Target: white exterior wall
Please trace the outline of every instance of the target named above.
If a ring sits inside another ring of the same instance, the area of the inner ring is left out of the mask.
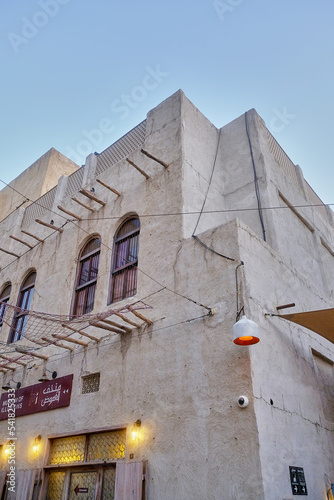
[[[295,302],[297,311],[330,307],[333,294],[333,256],[329,251],[334,240],[330,213],[327,219],[315,209],[299,208],[304,222],[289,208],[263,212],[267,243],[263,239],[254,185],[254,174],[244,116],[223,127],[220,133],[179,91],[147,114],[145,143],[126,156],[149,175],[148,180],[124,159],[103,170],[100,163],[109,153],[88,157],[85,170],[60,179],[51,210],[39,214],[38,218],[64,228],[61,234],[35,223],[33,211],[28,218],[23,207],[0,223],[2,246],[20,255],[19,259],[1,253],[0,287],[9,279],[13,285],[10,303],[15,304],[21,284],[29,269],[38,270],[32,309],[57,314],[70,314],[79,252],[91,234],[99,235],[102,242],[94,312],[106,311],[107,307],[113,237],[122,220],[130,214],[138,214],[141,222],[137,296],[115,304],[115,308],[142,299],[153,308],[141,311],[154,323],[120,336],[99,330],[100,343],[90,342],[88,347],[76,346],[73,354],[53,346],[40,349],[50,357],[47,362],[32,360],[27,368],[17,367],[13,377],[27,386],[35,384],[46,367],[60,376],[74,374],[71,403],[69,407],[17,418],[17,468],[23,470],[40,469],[45,461],[48,437],[103,428],[130,427],[139,417],[142,421],[142,441],[135,445],[127,438],[126,460],[148,460],[148,500],[237,499],[272,500],[292,498],[288,465],[304,467],[310,498],[326,499],[324,474],[333,477],[333,423],[327,420],[332,409],[316,376],[313,350],[334,361],[333,345],[314,334],[275,318],[265,318],[264,312],[275,312],[276,305]],[[289,178],[270,150],[267,131],[254,109],[248,112],[248,125],[263,207],[285,205],[282,196],[292,204],[304,205],[308,195],[299,170],[298,185]],[[243,305],[248,317],[260,324],[261,342],[249,348],[233,345],[231,332],[237,316],[236,267],[242,262],[238,272],[239,309]],[[31,250],[8,238],[10,234],[21,235],[22,223],[25,229],[46,240]],[[99,371],[101,375],[100,391],[92,394],[81,394],[81,377]],[[233,260],[226,259],[206,249],[192,237],[206,195],[205,212],[200,217],[195,234],[209,247]],[[83,197],[77,192],[84,187],[106,203],[104,207]],[[42,434],[41,453],[37,456],[30,451],[36,434]],[[69,216],[58,210],[58,205],[81,216],[83,221],[68,222]],[[250,404],[245,410],[237,407],[237,397],[242,394],[249,396]],[[70,199],[75,195],[96,210],[93,214]],[[119,197],[96,182],[96,177],[121,193]],[[168,164],[167,168],[144,155],[141,148]],[[6,439],[6,422],[0,422],[1,445]],[[10,329],[4,324],[0,340],[5,343]],[[207,308],[215,308],[215,314],[209,317]],[[8,372],[1,380],[6,383],[11,377]],[[90,327],[87,331],[97,335],[97,329]]]
[[[330,404],[328,390],[333,385],[333,345],[318,335],[304,328],[276,317],[265,316],[265,313],[276,313],[276,305],[296,303],[295,309],[289,308],[287,312],[324,309],[331,307],[331,302],[324,293],[321,297],[316,288],[291,267],[290,262],[262,242],[245,226],[241,225],[239,233],[240,255],[244,262],[246,315],[259,324],[261,342],[251,348],[251,359],[254,402],[260,441],[260,453],[266,500],[293,499],[289,479],[289,466],[303,467],[305,472],[309,498],[326,498],[326,486],[333,473],[334,441],[333,437],[334,423],[333,407],[325,414]],[[322,355],[332,372],[326,381],[317,378],[315,353]]]
[[[78,165],[53,148],[51,149],[24,171],[14,180],[9,185],[4,187],[0,192],[0,220],[2,220],[19,207],[28,205],[57,185],[58,180],[61,175],[69,175],[78,169]],[[28,196],[21,197],[17,192],[24,192]]]

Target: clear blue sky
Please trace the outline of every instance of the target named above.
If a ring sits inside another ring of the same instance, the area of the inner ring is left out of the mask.
[[[334,3],[328,0],[186,0],[163,2],[148,0],[137,1],[103,0],[8,0],[1,2],[0,30],[1,34],[1,147],[0,178],[8,182],[35,161],[51,147],[83,163],[86,155],[93,151],[101,151],[145,118],[148,111],[181,87],[189,99],[219,128],[254,106],[291,159],[302,167],[305,177],[325,203],[333,203],[334,165],[332,152],[334,104],[333,89]],[[100,128],[100,134],[91,132]]]

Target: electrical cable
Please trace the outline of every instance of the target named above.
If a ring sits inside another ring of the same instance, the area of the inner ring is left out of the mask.
[[[298,205],[282,206],[262,207],[262,211],[267,210],[275,210],[291,208],[302,208],[329,207],[334,206],[334,203],[330,204],[312,204]],[[141,214],[137,215],[141,218],[156,217],[184,216],[182,215],[196,215],[202,212],[196,211],[190,211],[188,212],[173,212],[167,213],[145,214]],[[254,208],[236,208],[230,209],[208,210],[204,210],[201,214],[227,213],[238,212],[258,211],[258,207]],[[91,218],[87,219],[83,218],[80,220],[85,221],[113,220],[122,218],[121,214],[116,216],[105,217]]]
[[[153,281],[170,292],[175,294],[193,303],[210,311],[212,308],[204,305],[197,301],[179,293],[175,291],[164,285],[154,278],[137,266],[138,271],[145,275],[145,276]],[[89,236],[91,236],[91,233],[87,231],[83,228],[78,225],[77,223],[70,219],[67,219],[66,217],[51,210],[49,210],[50,212],[60,216],[66,220],[66,222],[64,225],[69,222],[73,224],[76,228],[83,231]],[[24,198],[28,199],[27,197],[0,179],[0,181],[7,185],[8,187],[12,189]],[[102,245],[113,253],[113,251],[108,245],[104,243],[100,240]],[[14,262],[17,258],[9,264],[2,269],[4,269]],[[21,255],[23,255],[31,250],[29,249]],[[47,208],[42,205],[38,205],[44,208]],[[54,231],[53,234],[58,231]],[[31,201],[33,200],[28,200]]]
[[[258,208],[231,209],[219,210],[214,210],[204,211],[204,208],[212,181],[217,158],[220,138],[220,129],[219,134],[214,162],[205,198],[200,212],[196,211],[190,212],[181,212],[162,214],[144,214],[139,216],[140,218],[147,217],[159,217],[183,215],[190,215],[199,214],[197,222],[192,236],[201,244],[206,248],[214,253],[230,260],[236,260],[219,253],[209,247],[194,235],[201,217],[203,213],[221,213],[241,211],[250,211],[259,210],[260,220],[262,216],[262,210],[273,210],[285,208],[291,208],[283,206],[269,207],[262,208],[258,186],[258,182],[253,154],[252,145],[250,139],[248,130],[246,114],[245,115],[246,129],[250,148],[254,172],[254,177],[258,202]],[[149,278],[162,287],[157,291],[150,294],[150,296],[165,289],[208,310],[208,314],[194,318],[188,319],[172,325],[168,325],[154,330],[155,332],[161,330],[206,317],[210,315],[211,309],[179,293],[164,286],[145,272],[138,268],[139,271],[144,273]],[[90,236],[91,234],[83,228],[79,226],[72,220],[67,218],[61,214],[53,211],[49,208],[44,206],[36,200],[31,200],[4,181],[0,180],[4,184],[16,192],[26,200],[22,203],[29,201],[43,208],[49,212],[65,219],[63,227],[70,222],[76,227]],[[308,204],[306,205],[297,205],[293,208],[312,208],[318,206],[332,206],[333,204]],[[104,217],[98,218],[82,219],[83,221],[106,220],[119,219],[120,217],[115,216],[113,217]],[[67,354],[56,354],[50,357],[65,357]],[[107,245],[101,242],[102,245],[112,252],[112,249]],[[264,233],[264,241],[265,239],[265,227],[264,229],[263,218],[261,222]],[[44,238],[44,241],[56,232],[56,230]],[[236,280],[237,278],[237,268],[244,263],[240,263],[236,269]],[[237,311],[239,298],[237,294]],[[94,349],[96,346],[94,345],[90,348]],[[29,251],[28,249],[22,256]],[[78,351],[73,354],[79,354]],[[38,350],[40,348],[34,348]],[[108,345],[109,343],[104,344]]]
[[[265,242],[266,240],[266,235],[264,223],[262,210],[261,203],[261,199],[256,168],[254,158],[252,145],[250,136],[248,128],[248,112],[245,112],[245,124],[248,141],[250,150],[253,169],[255,189],[258,207],[259,216],[261,224],[263,234],[263,238]]]
[[[208,184],[207,189],[201,209],[194,229],[192,235],[193,238],[204,247],[209,251],[218,255],[226,259],[233,261],[235,261],[235,259],[224,255],[219,253],[212,248],[208,246],[197,236],[195,234],[197,228],[201,217],[204,212],[204,208],[210,188],[216,164],[219,148],[221,134],[221,130],[220,128],[217,141],[217,145],[213,165],[211,172],[210,178]],[[218,190],[221,195],[223,196],[221,192]]]
[[[161,213],[149,214],[138,214],[138,217],[142,218],[153,217],[165,217],[176,216],[204,214],[225,213],[239,212],[258,211],[258,207],[254,208],[233,208],[229,209],[209,210],[198,211],[180,212]],[[284,206],[277,206],[261,207],[261,211],[268,210],[274,210],[287,209],[296,208],[294,209],[303,208],[328,207],[334,206],[334,203],[329,203],[327,204],[321,203],[317,204],[307,204]],[[89,221],[112,220],[116,220],[121,218],[124,214],[120,215],[106,217],[88,218],[81,218],[81,221]],[[68,219],[61,214],[54,212],[50,209],[42,205],[38,205],[56,215],[64,218],[68,222],[75,222],[71,219]],[[25,196],[24,195],[20,193],[21,196]]]
[[[208,246],[203,242],[195,235],[192,235],[193,238],[197,241],[205,248],[215,254],[229,260],[233,261],[237,260],[236,259],[226,256],[216,251],[212,248]]]
[[[201,216],[204,213],[228,213],[241,211],[244,212],[258,210],[260,208],[225,209],[204,211],[205,203],[212,179],[217,156],[220,136],[219,135],[215,159],[206,195],[200,212],[196,211],[153,214],[144,214],[138,215],[139,218],[152,217],[180,216],[200,214],[194,231],[195,232]],[[62,228],[68,223],[72,223],[76,227],[90,236],[91,234],[72,220],[67,218],[61,214],[55,212],[39,203],[30,199],[8,184],[0,179],[0,181],[25,199],[25,201],[30,201],[35,204],[56,215],[66,220]],[[177,292],[166,287],[138,267],[138,270],[167,290],[195,303],[196,304],[206,308],[208,310],[212,310],[208,307],[200,304]],[[306,204],[302,205],[294,205],[293,208],[310,208],[327,206],[329,207],[334,205],[334,204]],[[209,247],[193,234],[193,237],[208,250],[229,260],[236,260],[221,254]],[[88,221],[111,220],[119,219],[122,216],[114,216],[110,217],[103,217],[82,219],[82,221]],[[274,210],[292,208],[287,206],[274,206],[272,207],[261,207],[261,211],[266,210]],[[16,258],[1,269],[4,270],[17,260]],[[45,237],[43,241],[44,241],[58,231],[54,231]],[[107,245],[101,241],[102,245],[112,252],[112,249]],[[20,256],[21,257],[30,251],[30,248]],[[254,161],[252,150],[251,151],[252,158]]]
[[[164,288],[162,288],[160,289],[155,291],[147,295],[143,298],[138,300],[137,302],[145,301],[146,300],[156,294],[164,290]],[[35,347],[29,346],[29,350],[32,351],[38,351],[43,348],[47,347],[49,346]],[[14,343],[7,344],[9,343],[5,342],[0,342],[0,346],[2,346],[7,347],[11,345],[14,346]],[[11,351],[4,351],[5,354],[15,353],[19,352],[15,348]],[[31,342],[35,342],[29,339],[27,339]],[[1,354],[2,354],[1,350],[0,353]],[[112,335],[116,335],[116,332],[115,334]],[[210,314],[205,315],[206,316]],[[9,324],[7,323],[6,323],[7,325]]]
[[[244,263],[242,260],[235,269],[235,273],[236,289],[236,309],[237,313],[236,320],[237,322],[239,318],[241,313],[244,309],[244,307],[243,305],[239,311],[239,293],[238,274],[238,269],[239,267],[244,265]]]
[[[221,128],[219,131],[217,142],[216,150],[213,164],[209,181],[207,189],[199,216],[196,223],[195,227],[192,234],[193,237],[195,233],[199,223],[201,216],[203,212],[204,208],[207,198],[212,181],[213,176],[216,164],[218,153],[220,140],[221,134]]]
[[[205,318],[210,316],[210,313],[204,315],[198,316],[191,318],[175,323],[157,328],[154,329],[154,333],[167,329],[171,328],[194,321],[200,319]],[[118,340],[114,340],[116,335],[121,335],[116,333],[110,333],[109,335],[113,340],[108,341],[104,343],[103,348],[110,345],[115,345],[122,342],[122,337]],[[48,360],[58,360],[67,357],[69,353],[58,353],[49,356]],[[143,332],[138,332],[138,334],[132,336],[131,338],[134,339],[141,337],[144,335],[152,334],[152,330],[148,330]],[[72,358],[77,355],[82,354],[82,350],[77,349],[69,354]],[[96,349],[97,345],[93,344],[85,348],[85,352],[87,352]],[[38,348],[31,348],[31,350],[38,351],[44,347]],[[6,353],[12,353],[17,352],[15,349],[12,351]],[[30,360],[35,363],[36,363],[36,360]],[[144,300],[148,297],[146,297],[141,300]],[[100,339],[106,338],[107,336]],[[31,361],[26,361],[28,363]]]
[[[213,166],[204,200],[200,212],[183,212],[167,214],[144,214],[139,217],[159,217],[181,215],[190,215],[199,214],[195,228],[192,235],[200,244],[210,251],[220,256],[230,260],[235,261],[235,259],[222,255],[206,245],[194,234],[198,226],[201,217],[203,213],[221,213],[241,211],[247,211],[258,210],[263,232],[264,241],[266,241],[262,210],[268,210],[286,208],[290,207],[270,207],[262,208],[254,158],[253,151],[248,129],[247,118],[247,113],[245,113],[245,119],[246,129],[252,160],[254,175],[255,188],[258,204],[258,208],[217,210],[204,211],[204,208],[212,181],[218,154],[221,132],[220,128]],[[150,296],[165,289],[208,310],[208,314],[194,318],[189,319],[173,324],[153,330],[156,332],[163,329],[170,328],[199,319],[203,318],[210,315],[211,309],[177,292],[166,287],[145,272],[138,268],[138,270],[163,288],[149,295]],[[61,214],[53,211],[49,208],[44,206],[36,200],[31,200],[4,181],[0,180],[4,184],[24,198],[24,202],[29,201],[43,208],[49,212],[65,219],[64,227],[69,222],[79,229],[83,231],[90,236],[91,234],[72,220],[67,218]],[[82,219],[83,220],[104,220],[117,219],[120,217],[115,217]],[[305,208],[325,205],[323,203],[318,205],[299,205],[294,208]],[[67,354],[57,354],[50,357],[65,357]],[[239,307],[238,286],[237,287],[237,312]],[[111,248],[101,241],[102,245],[112,252]],[[237,270],[243,263],[242,261],[236,268],[236,282],[237,280]],[[56,232],[56,230],[43,239],[44,241]],[[110,342],[104,345],[115,344],[115,342]],[[97,346],[92,345],[91,350]],[[327,204],[328,207],[334,204]],[[27,250],[23,255],[31,250]],[[73,354],[79,354],[78,351]],[[139,336],[139,334],[134,337]]]

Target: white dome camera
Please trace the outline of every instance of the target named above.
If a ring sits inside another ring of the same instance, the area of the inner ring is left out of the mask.
[[[249,403],[249,399],[246,396],[242,395],[238,397],[238,406],[241,408],[245,408],[247,407]]]

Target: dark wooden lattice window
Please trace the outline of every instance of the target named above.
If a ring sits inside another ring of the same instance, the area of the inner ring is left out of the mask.
[[[137,275],[140,223],[139,218],[131,218],[124,222],[118,230],[115,236],[113,255],[113,261],[111,277],[110,296],[110,303],[119,301],[125,298],[135,295],[137,288]]]
[[[7,304],[9,301],[11,290],[11,284],[7,284],[3,290],[0,296],[0,332],[2,327],[7,308]]]
[[[86,394],[96,392],[98,392],[100,387],[100,373],[97,373],[82,377],[82,394]]]
[[[94,238],[89,241],[82,250],[79,260],[79,267],[75,292],[74,304],[72,314],[81,316],[92,311],[94,306],[94,300],[97,281],[100,251],[101,242],[99,238]]]
[[[21,286],[17,306],[19,310],[15,312],[11,329],[8,340],[8,343],[12,343],[17,341],[23,338],[25,333],[26,328],[28,319],[28,312],[30,308],[33,296],[36,277],[36,272],[31,272],[24,281]]]

